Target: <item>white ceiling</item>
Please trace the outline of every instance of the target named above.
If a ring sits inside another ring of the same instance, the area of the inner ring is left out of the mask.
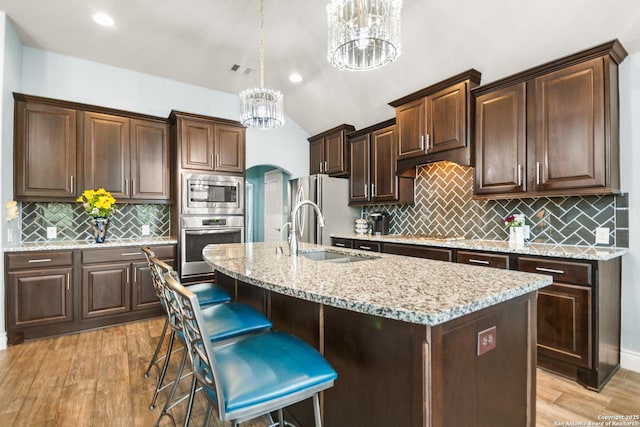
[[[630,54],[640,51],[640,0],[404,0],[402,15],[402,55],[397,61],[381,69],[368,72],[346,72],[335,69],[326,60],[326,0],[265,0],[265,86],[283,92],[286,114],[312,135],[346,122],[360,128],[394,117],[394,110],[386,103],[471,68],[482,71],[482,82],[487,83],[536,65],[618,38]],[[0,9],[7,13],[24,45],[159,76],[231,93],[259,85],[258,0],[0,0]],[[97,11],[109,13],[117,21],[113,28],[98,27],[90,17]],[[233,64],[254,68],[256,72],[248,76],[228,71]],[[298,71],[305,79],[297,85],[288,81],[291,71]]]

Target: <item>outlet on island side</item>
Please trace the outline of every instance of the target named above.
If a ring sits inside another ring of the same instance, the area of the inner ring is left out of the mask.
[[[478,332],[477,337],[477,355],[479,356],[496,348],[496,326],[491,327],[482,331]]]
[[[600,227],[595,229],[595,243],[598,244],[609,244],[609,228],[607,227]]]
[[[142,236],[146,236],[150,235],[150,226],[147,224],[143,224],[142,227],[141,232]]]

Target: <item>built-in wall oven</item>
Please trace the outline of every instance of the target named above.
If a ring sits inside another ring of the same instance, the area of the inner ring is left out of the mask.
[[[197,278],[197,276],[211,274],[213,270],[209,264],[204,261],[202,252],[205,246],[226,243],[244,243],[244,216],[236,215],[203,215],[201,216],[181,216],[181,228],[180,255],[181,269],[180,274],[183,279]]]
[[[210,215],[214,214],[233,215],[244,215],[244,177],[240,176],[236,176],[215,174],[183,174],[182,179],[182,192],[181,215]]]

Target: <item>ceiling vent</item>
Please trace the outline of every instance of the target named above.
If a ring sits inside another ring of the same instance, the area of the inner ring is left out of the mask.
[[[256,70],[253,68],[247,67],[237,64],[232,64],[234,65],[230,66],[228,70],[232,73],[235,74],[246,76],[252,75]]]

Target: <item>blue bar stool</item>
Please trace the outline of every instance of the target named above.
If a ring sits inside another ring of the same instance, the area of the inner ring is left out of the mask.
[[[188,289],[180,285],[171,274],[165,274],[165,280],[178,302],[185,341],[192,362],[194,377],[192,383],[192,391],[200,384],[203,388],[209,404],[204,425],[208,425],[213,407],[217,407],[218,417],[222,422],[229,421],[236,427],[243,422],[277,410],[279,417],[279,426],[284,427],[282,408],[309,398],[313,398],[315,421],[316,427],[321,427],[320,410],[318,393],[333,386],[337,374],[320,353],[299,338],[284,333],[271,331],[252,335],[228,345],[215,348],[207,338],[207,321],[196,295]],[[188,411],[193,403],[193,394]]]
[[[213,283],[200,283],[191,286],[192,292],[196,293],[200,298],[201,304],[206,305],[228,302],[232,299],[227,292],[219,286]],[[141,246],[141,250],[145,257],[149,266],[152,277],[152,282],[156,293],[166,314],[167,310],[164,301],[160,284],[161,277],[158,276],[156,270],[150,260],[151,257],[155,257],[155,253],[147,246]],[[166,358],[167,355],[159,356],[160,351],[164,342],[169,324],[169,316],[166,315],[162,332],[150,362],[144,374],[144,378],[148,378],[150,371],[154,365],[161,369],[159,364]],[[154,405],[152,403],[152,410]]]
[[[226,345],[237,340],[243,339],[246,335],[267,331],[271,328],[272,324],[264,315],[254,308],[245,304],[232,302],[200,307],[207,330],[206,335],[210,344],[215,346]],[[191,402],[196,391],[191,389],[190,393],[174,401],[174,397],[179,383],[181,379],[187,357],[187,347],[183,345],[183,352],[175,380],[163,385],[164,379],[174,341],[176,336],[183,343],[185,342],[178,304],[173,293],[167,286],[164,275],[169,275],[175,282],[179,280],[176,272],[167,264],[154,257],[149,257],[153,267],[160,278],[160,285],[167,310],[171,332],[170,339],[162,375],[155,392],[153,404],[157,398],[159,392],[167,387],[172,386],[158,421],[164,416],[169,416],[173,418],[169,412],[173,407],[188,397]],[[187,423],[190,412],[186,417]]]

